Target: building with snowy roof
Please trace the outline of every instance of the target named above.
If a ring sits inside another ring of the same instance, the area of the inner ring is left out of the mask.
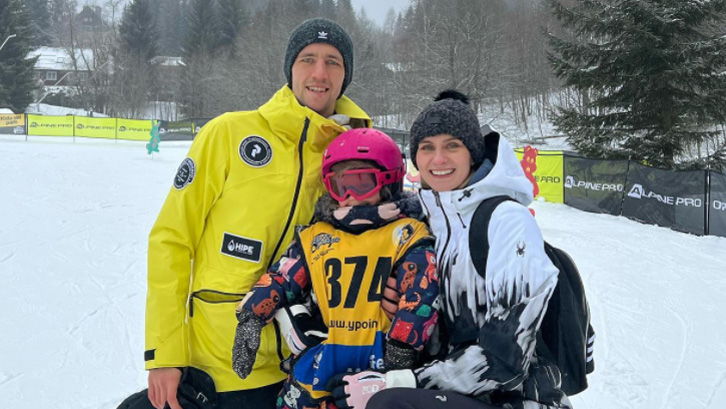
[[[34,69],[36,73],[36,77],[42,82],[44,86],[72,86],[87,80],[94,69],[94,57],[92,49],[74,49],[72,55],[69,49],[58,47],[40,47],[28,53],[28,58],[38,57],[35,64]]]

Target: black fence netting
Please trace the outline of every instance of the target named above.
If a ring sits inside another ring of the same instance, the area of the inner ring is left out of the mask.
[[[708,234],[726,237],[726,175],[718,172],[710,171],[710,199],[709,222],[709,230]]]
[[[634,162],[630,162],[623,204],[622,215],[633,219],[690,233],[705,235],[707,205],[706,196],[706,171],[670,171],[648,167]]]
[[[628,160],[599,160],[582,158],[569,155],[564,155],[564,203],[568,205],[585,211],[620,215],[628,168]]]

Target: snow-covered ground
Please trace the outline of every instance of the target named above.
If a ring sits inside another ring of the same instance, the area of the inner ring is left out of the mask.
[[[144,143],[40,138],[7,137],[0,137],[0,367],[0,406],[12,409],[51,408],[114,409],[124,397],[144,387],[143,344],[147,236],[190,143],[186,142],[163,143],[153,158],[146,153]],[[570,252],[581,269],[589,297],[597,339],[595,351],[596,367],[588,390],[572,399],[577,409],[726,408],[726,326],[722,315],[726,308],[726,238],[698,237],[607,215],[585,213],[563,205],[538,202],[533,205],[546,239]]]

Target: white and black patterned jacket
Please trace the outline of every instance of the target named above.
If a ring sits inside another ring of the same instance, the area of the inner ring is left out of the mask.
[[[509,143],[494,131],[487,136],[487,145],[497,152],[483,165],[492,169],[480,180],[481,168],[467,188],[446,192],[422,190],[419,194],[436,240],[437,259],[439,263],[441,310],[449,343],[446,356],[414,371],[419,387],[455,391],[506,407],[533,408],[549,407],[569,408],[569,401],[559,389],[560,374],[556,366],[538,358],[535,352],[536,334],[557,281],[558,272],[545,253],[542,235],[533,217],[526,207],[532,200],[532,186],[526,177]],[[469,237],[470,222],[478,204],[487,198],[506,194],[519,202],[503,202],[493,212],[487,233],[490,247],[487,262],[486,279],[478,274],[471,259]]]

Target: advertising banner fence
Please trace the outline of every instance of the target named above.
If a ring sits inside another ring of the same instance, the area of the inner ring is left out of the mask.
[[[706,197],[706,171],[671,171],[652,168],[631,161],[627,179],[622,215],[643,222],[671,228],[677,230],[701,235],[705,234],[705,228],[707,204]]]
[[[86,117],[77,116],[75,119],[75,136],[92,138],[115,139],[116,137],[116,118],[108,118]]]
[[[539,151],[528,146],[522,149],[514,149],[527,177],[533,184],[535,198],[543,197],[549,202],[560,203],[564,203],[563,180],[562,181],[563,169],[563,151]]]
[[[48,116],[29,114],[27,116],[28,127],[27,129],[28,135],[39,136],[57,136],[70,137],[74,136],[74,116]]]
[[[568,205],[585,211],[615,215],[620,215],[628,168],[628,160],[607,160],[587,159],[569,155],[564,155],[564,186],[565,192],[564,203]]]
[[[0,114],[0,134],[10,134],[25,135],[25,114]]]
[[[726,237],[726,175],[718,172],[710,171],[710,198],[709,221],[709,234],[724,237]]]
[[[192,135],[193,123],[187,119],[182,121],[161,121],[160,130],[159,128],[160,138],[162,141],[179,140],[192,140]]]
[[[147,141],[150,139],[150,134],[152,126],[152,120],[134,120],[117,118],[117,126],[116,135],[118,139],[130,140]]]

